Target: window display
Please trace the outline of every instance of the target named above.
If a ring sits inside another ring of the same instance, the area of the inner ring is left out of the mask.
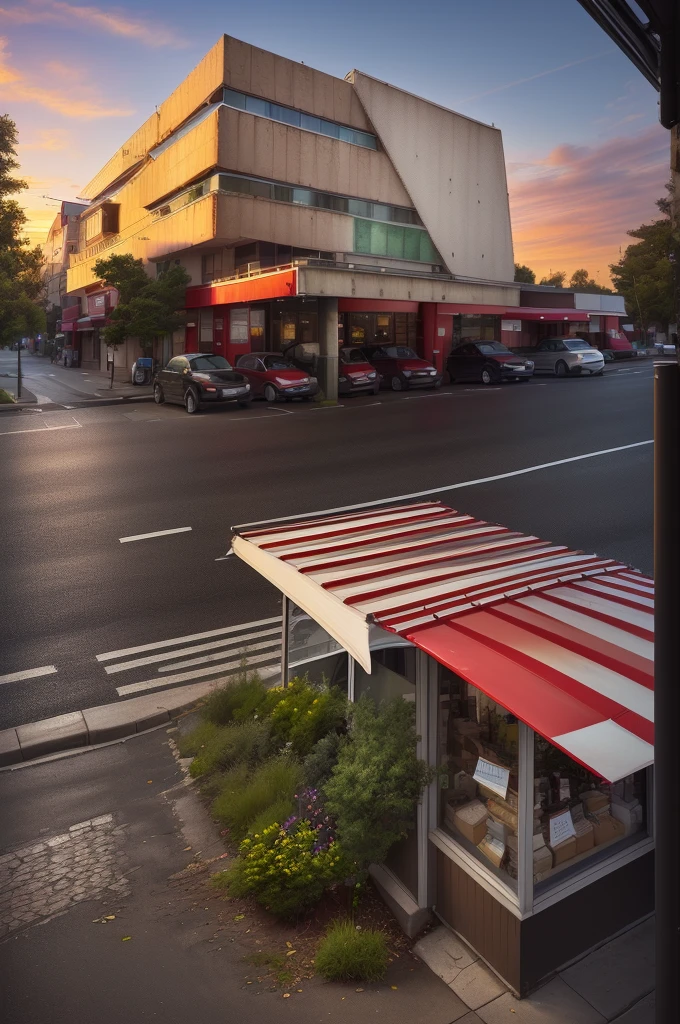
[[[483,863],[491,867],[498,876],[515,891],[517,887],[518,780],[519,723],[509,712],[447,669],[439,667],[439,740],[441,775],[440,826]]]
[[[536,734],[534,748],[534,881],[539,890],[547,887],[555,876],[597,854],[618,842],[646,834],[646,771],[640,771],[614,784],[606,783]]]

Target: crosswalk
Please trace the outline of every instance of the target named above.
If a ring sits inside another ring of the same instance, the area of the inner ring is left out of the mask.
[[[125,673],[125,682],[115,688],[118,697],[127,697],[180,684],[236,674],[245,667],[262,671],[275,670],[281,663],[281,617],[277,616],[246,623],[99,654],[95,657],[110,677]]]

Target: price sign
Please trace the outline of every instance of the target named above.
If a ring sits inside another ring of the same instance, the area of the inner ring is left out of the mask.
[[[482,758],[478,758],[473,778],[479,783],[505,800],[509,783],[509,770],[499,765],[489,762]]]
[[[550,846],[553,847],[576,835],[570,809],[566,810],[550,818]]]

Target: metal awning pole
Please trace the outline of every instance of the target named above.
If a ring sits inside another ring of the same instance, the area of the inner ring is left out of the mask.
[[[677,1019],[680,1006],[680,890],[678,865],[680,854],[680,604],[680,364],[655,365],[654,378],[654,481],[655,681],[654,713],[655,717],[655,761],[654,782],[656,945],[656,1022],[662,1024]]]
[[[288,597],[284,594],[282,597],[282,627],[281,650],[281,681],[283,686],[287,687],[288,683],[289,659],[289,623],[290,601]]]

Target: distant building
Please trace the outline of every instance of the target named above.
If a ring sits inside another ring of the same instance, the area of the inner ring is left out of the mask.
[[[78,217],[87,208],[86,204],[71,202],[62,202],[60,209],[50,228],[45,242],[42,247],[45,259],[45,264],[43,274],[46,299],[49,307],[54,306],[61,308],[67,294],[67,271],[70,256],[76,252],[78,247],[79,226]]]

